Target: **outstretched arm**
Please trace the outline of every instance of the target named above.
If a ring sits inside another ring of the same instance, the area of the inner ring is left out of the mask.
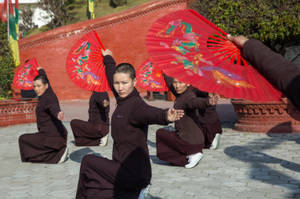
[[[227,38],[233,42],[242,49],[244,58],[251,63],[261,74],[279,90],[283,92],[293,103],[299,110],[300,108],[300,69],[294,64],[287,60],[279,54],[274,52],[269,48],[259,41],[254,39],[250,39],[250,40],[243,36],[238,36],[236,37],[230,36]]]
[[[138,106],[131,114],[131,120],[133,124],[140,124],[147,125],[154,124],[167,125],[168,123],[176,121],[180,119],[184,114],[183,110],[173,109],[174,108],[166,109],[161,109],[156,107],[150,106],[145,103]]]

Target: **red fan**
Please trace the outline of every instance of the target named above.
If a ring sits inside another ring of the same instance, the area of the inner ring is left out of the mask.
[[[152,62],[148,60],[141,65],[139,67],[137,70],[137,84],[139,87],[144,89],[148,91],[152,91],[156,92],[163,91],[168,91],[168,88],[163,77],[161,69],[157,68],[159,67],[154,67]]]
[[[110,90],[105,73],[105,68],[102,61],[103,57],[101,51],[104,48],[96,32],[92,31],[85,35],[78,41],[75,44],[71,49],[68,55],[66,63],[66,70],[68,74],[71,79],[77,86],[86,90],[93,91],[102,92]]]
[[[15,73],[13,81],[13,85],[17,88],[24,90],[29,90],[33,89],[33,82],[34,78],[38,75],[38,71],[37,69],[38,65],[36,59],[34,58],[28,61],[23,65],[15,69]]]
[[[201,90],[222,95],[228,98],[242,98],[254,101],[280,101],[282,94],[277,90],[261,75],[242,58],[240,54],[240,50],[231,42],[226,39],[226,33],[199,14],[192,10],[180,10],[169,14],[157,20],[151,27],[148,32],[146,41],[149,54],[154,64],[162,69],[164,73],[179,80],[190,84]]]

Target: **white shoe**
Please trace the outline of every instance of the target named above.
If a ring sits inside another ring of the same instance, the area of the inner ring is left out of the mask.
[[[196,166],[203,157],[203,154],[199,152],[188,156],[188,161],[189,163],[185,165],[185,168],[192,168]]]
[[[100,139],[100,143],[99,146],[106,146],[108,141],[108,134]]]
[[[146,199],[150,189],[150,185],[150,184],[146,186],[148,187],[143,188],[140,193],[138,199]]]
[[[66,147],[66,148],[63,155],[62,156],[58,163],[58,164],[62,163],[66,161],[68,157],[68,147]]]
[[[216,134],[214,139],[211,145],[210,149],[214,149],[214,150],[219,148],[221,136],[221,134]]]

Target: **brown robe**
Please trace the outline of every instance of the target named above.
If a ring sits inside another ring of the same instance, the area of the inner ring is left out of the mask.
[[[222,134],[222,128],[220,119],[216,110],[216,106],[215,105],[213,106],[209,106],[203,109],[198,109],[198,118],[197,123],[200,128],[201,126],[205,139],[205,148],[210,148],[211,145],[214,139],[216,134]],[[197,97],[206,99],[209,97],[207,92],[205,92],[201,91],[196,88],[192,88],[193,92],[195,93]]]
[[[247,61],[249,61],[267,80],[273,84],[273,86],[285,94],[300,111],[300,71],[299,67],[287,60],[279,54],[274,52],[259,41],[254,39],[250,39],[244,44],[243,49],[243,55]]]
[[[174,108],[179,109],[184,109],[185,115],[181,119],[175,122],[175,127],[176,131],[172,132],[163,128],[158,130],[156,134],[157,150],[157,155],[160,159],[175,165],[179,166],[183,166],[187,164],[187,160],[186,156],[194,153],[201,152],[204,147],[205,141],[202,129],[197,125],[198,117],[198,113],[197,109],[204,109],[209,106],[208,102],[208,98],[198,98],[195,94],[190,87],[182,94],[178,94],[172,84],[173,79],[165,75],[165,79],[167,84],[176,97],[174,104]]]
[[[207,106],[201,106],[203,107],[197,109],[196,114],[195,112],[194,120],[196,123],[201,129],[205,140],[204,141],[204,148],[209,148],[211,145],[216,134],[221,134],[222,132],[221,122],[218,115],[216,111],[216,106],[212,106],[211,105]],[[199,90],[193,87],[191,87],[191,89],[195,94],[197,98],[201,101],[205,101],[209,99],[208,93]],[[173,86],[173,78],[164,74],[164,78],[168,87],[169,87],[174,96],[177,97],[179,96]]]
[[[67,135],[67,131],[61,121],[57,119],[57,114],[61,111],[58,100],[50,85],[43,95],[38,98],[38,103],[36,109],[36,113],[38,133],[28,134],[24,134],[19,137],[19,146],[21,158],[22,162],[28,162],[51,163],[57,163],[60,159],[64,152],[66,148]],[[38,73],[46,75],[45,70],[40,69]]]
[[[72,120],[70,124],[74,135],[75,141],[75,146],[98,146],[100,143],[100,139],[104,136],[108,134],[109,130],[109,106],[105,107],[103,105],[103,101],[106,100],[109,102],[109,98],[107,92],[93,92],[90,98],[89,103],[89,121],[84,121],[77,119]]]
[[[111,132],[113,140],[113,161],[106,158],[89,155],[84,158],[81,164],[76,199],[89,198],[99,198],[103,199],[110,198],[131,199],[138,198],[140,190],[148,185],[151,179],[151,166],[149,158],[149,153],[147,145],[148,124],[167,124],[167,111],[147,105],[139,95],[136,89],[125,98],[119,97],[113,87],[113,76],[115,69],[115,62],[111,56],[107,55],[103,60],[106,70],[107,77],[111,88],[117,100],[117,106],[112,116],[111,125]]]

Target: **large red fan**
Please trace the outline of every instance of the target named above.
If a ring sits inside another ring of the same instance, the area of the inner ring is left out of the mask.
[[[168,91],[168,88],[166,84],[160,68],[156,67],[154,67],[152,62],[149,60],[148,60],[141,64],[137,70],[137,86],[146,90],[149,91],[159,92],[160,91]]]
[[[33,89],[33,82],[34,78],[38,75],[38,71],[37,69],[38,65],[36,59],[34,58],[28,61],[23,65],[15,69],[15,73],[13,81],[13,85],[17,88],[24,90],[29,90]]]
[[[147,34],[146,43],[150,57],[154,64],[161,68],[166,74],[179,80],[190,84],[201,90],[222,95],[228,98],[241,98],[256,101],[280,101],[282,94],[277,90],[258,72],[252,67],[241,57],[239,49],[231,42],[226,39],[226,33],[205,18],[199,14],[192,10],[180,10],[169,14],[159,19],[152,25]]]
[[[66,70],[68,74],[71,79],[77,86],[86,90],[93,91],[102,92],[110,90],[105,73],[105,68],[103,64],[103,57],[101,51],[104,48],[96,32],[92,31],[85,35],[79,40],[74,45],[69,52],[66,63]]]

